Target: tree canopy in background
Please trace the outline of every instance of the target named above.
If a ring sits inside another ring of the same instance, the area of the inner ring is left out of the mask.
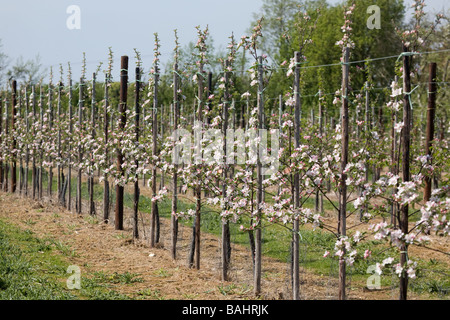
[[[273,100],[265,106],[270,108],[277,103],[278,96],[283,95],[292,90],[292,78],[286,77],[287,64],[294,55],[294,51],[300,51],[306,60],[303,64],[301,80],[304,111],[318,103],[316,96],[320,88],[325,95],[329,113],[336,113],[332,106],[333,94],[340,88],[341,78],[341,66],[337,65],[319,68],[314,66],[334,64],[340,62],[341,48],[335,44],[343,37],[341,27],[344,23],[344,11],[353,1],[345,0],[336,5],[331,5],[325,0],[262,0],[261,8],[254,15],[254,21],[250,22],[250,33],[257,20],[262,18],[262,37],[259,44],[259,53],[267,55],[273,69],[264,94]],[[402,51],[402,42],[397,31],[405,30],[413,23],[405,16],[406,10],[403,0],[358,0],[352,18],[352,39],[356,46],[351,51],[351,62],[397,55]],[[369,66],[362,63],[352,65],[350,86],[353,91],[361,90],[367,80],[375,88],[388,88],[395,75],[395,66],[396,58],[372,61]],[[3,86],[6,80],[13,78],[23,83],[36,83],[42,76],[44,71],[39,57],[25,61],[22,57],[18,57],[12,66],[0,45],[0,82]],[[182,80],[185,110],[191,109],[195,103],[195,84],[190,73],[195,73],[195,43],[191,42],[179,50],[179,68],[184,72]],[[250,63],[249,55],[243,47],[236,53],[235,70],[232,77],[234,88],[233,96],[238,100],[243,92],[252,91],[250,75],[247,71]],[[208,63],[205,69],[213,73],[213,88],[222,76],[220,60],[226,56],[225,50],[215,48],[213,39],[209,36],[207,41],[208,51]],[[160,90],[160,103],[169,105],[172,100],[171,82],[173,78],[173,59],[169,59],[161,73]],[[442,24],[430,38],[427,46],[430,50],[449,49],[449,28],[448,21],[445,17]],[[367,12],[367,8],[373,5],[380,7],[381,29],[368,29],[367,21],[371,14]],[[436,55],[436,60],[445,80],[448,76],[448,58],[444,55]],[[426,27],[432,26],[432,20],[429,16],[421,23]],[[164,45],[170,48],[170,39],[164,39]],[[111,95],[115,97],[116,92],[113,88]],[[226,47],[226,44],[220,44],[219,48]],[[308,45],[304,45],[305,40],[309,41]],[[234,35],[238,40],[241,35]],[[423,69],[423,65],[415,68]],[[305,17],[311,20],[305,22]]]

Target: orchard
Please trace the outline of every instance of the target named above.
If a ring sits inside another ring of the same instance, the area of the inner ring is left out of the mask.
[[[37,83],[19,82],[13,79],[0,92],[0,190],[38,201],[50,201],[67,209],[66,214],[90,215],[120,230],[131,228],[134,239],[143,240],[149,248],[156,248],[163,238],[173,260],[198,270],[202,268],[202,239],[205,218],[217,220],[219,274],[222,281],[233,281],[233,232],[243,234],[252,256],[247,268],[253,274],[252,289],[255,297],[261,296],[266,288],[262,287],[264,246],[270,245],[263,235],[273,229],[288,235],[283,244],[288,257],[289,299],[302,300],[303,252],[306,246],[320,252],[319,259],[331,266],[338,284],[334,289],[336,299],[348,299],[349,275],[357,269],[368,277],[367,289],[383,275],[390,277],[398,299],[406,301],[412,283],[423,275],[426,262],[414,256],[410,248],[437,251],[434,244],[447,241],[450,229],[450,164],[449,153],[448,41],[431,46],[429,42],[445,19],[448,37],[448,21],[440,14],[429,24],[424,24],[424,1],[415,0],[412,26],[397,26],[391,40],[399,50],[393,56],[373,56],[369,50],[362,60],[353,31],[359,3],[349,1],[342,8],[340,38],[333,45],[340,51],[340,60],[314,65],[307,53],[314,52],[321,13],[319,8],[296,8],[294,29],[281,36],[280,54],[269,56],[263,47],[265,21],[263,17],[253,25],[252,33],[239,38],[232,34],[222,57],[212,62],[208,27],[197,27],[192,55],[186,58],[175,29],[171,64],[163,70],[160,59],[163,42],[154,34],[154,57],[149,71],[145,73],[140,52],[135,50],[135,66],[130,65],[128,56],[121,56],[120,68],[114,66],[114,52],[109,48],[109,61],[88,75],[84,56],[80,79],[72,79],[72,64],[62,64]],[[183,257],[177,250],[180,224],[189,226],[192,231],[188,257]],[[132,224],[123,226],[126,195],[132,197]],[[148,215],[150,223],[142,234],[141,214]],[[162,234],[161,219],[168,219],[171,231]],[[151,195],[150,202],[142,203],[143,189]],[[448,273],[441,280],[447,283],[443,290],[448,296]],[[448,251],[441,253],[448,266]]]

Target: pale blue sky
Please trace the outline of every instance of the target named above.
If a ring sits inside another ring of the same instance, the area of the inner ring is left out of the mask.
[[[109,45],[111,46],[117,59],[122,55],[128,55],[133,63],[134,52],[132,48],[137,48],[143,56],[144,67],[148,69],[152,62],[154,38],[153,33],[158,32],[161,42],[162,62],[172,55],[174,44],[173,29],[178,29],[180,40],[183,45],[196,40],[196,25],[204,27],[208,24],[216,47],[226,47],[232,31],[238,39],[245,34],[254,12],[258,13],[262,0],[126,0],[4,0],[0,0],[0,37],[4,52],[14,61],[21,54],[26,60],[40,54],[43,65],[47,67],[53,65],[57,75],[60,62],[65,68],[69,60],[74,68],[74,77],[79,77],[80,63],[82,59],[82,52],[86,52],[88,64],[88,75],[94,71],[99,61],[107,61]],[[69,30],[66,26],[67,15],[66,8],[70,5],[78,5],[81,10],[81,30]],[[448,0],[427,0],[427,12],[437,12],[450,7]],[[405,2],[409,7],[413,0],[406,0]],[[331,4],[339,0],[329,0]],[[120,68],[116,62],[115,69]]]

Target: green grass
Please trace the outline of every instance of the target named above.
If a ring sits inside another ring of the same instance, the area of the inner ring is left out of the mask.
[[[109,278],[99,278],[97,274],[81,274],[81,290],[68,290],[66,282],[70,274],[66,273],[70,262],[67,258],[73,257],[73,251],[68,245],[50,238],[39,239],[29,230],[23,230],[12,224],[0,219],[0,300],[67,300],[90,299],[97,300],[130,299],[128,296],[121,294],[107,286],[105,282],[125,284],[143,281],[134,274],[114,274]]]
[[[21,300],[25,299],[56,300],[77,299],[76,295],[63,286],[62,279],[66,278],[66,270],[67,264],[59,257],[53,254],[51,244],[46,240],[41,240],[33,236],[32,232],[28,230],[23,231],[13,225],[6,223],[0,219],[0,299],[10,299]]]
[[[122,274],[115,272],[112,274],[108,274],[104,272],[100,271],[102,272],[94,272],[91,280],[93,280],[98,283],[124,284],[131,284],[141,282],[143,282],[143,279],[139,277],[138,278],[139,274],[132,273],[126,272]]]
[[[335,238],[332,234],[319,229],[314,231],[306,228],[300,228],[300,256],[301,266],[318,274],[337,277],[337,259],[324,259],[323,255],[326,249],[330,250],[334,246]],[[263,229],[263,255],[276,259],[282,262],[290,263],[291,257],[291,245],[292,235],[291,231],[281,225],[272,225]],[[438,265],[427,265],[422,267],[433,272],[419,272],[416,279],[411,282],[411,289],[418,293],[429,293],[447,297],[450,293],[448,277],[444,266]],[[370,241],[363,244],[363,250],[368,249],[372,251],[372,259],[362,260],[346,270],[353,281],[364,284],[368,277],[367,267],[388,257],[398,255],[394,250],[385,250],[385,246],[376,241]],[[221,236],[221,220],[215,209],[205,205],[202,209],[202,223],[201,228],[202,232],[217,236]],[[243,232],[238,228],[243,221],[239,221],[235,224],[229,224],[232,243],[249,247],[249,236],[247,232]],[[159,204],[159,212],[161,217],[171,219],[171,199],[164,198]],[[139,210],[143,213],[150,213],[151,207],[151,199],[141,194],[139,204]],[[398,285],[398,277],[386,274],[381,277],[381,285],[394,287]],[[189,209],[195,209],[195,203],[181,198],[178,203],[178,209],[185,212]],[[103,184],[94,184],[94,201],[103,201]],[[133,195],[126,193],[124,199],[124,205],[129,208],[133,208]],[[140,294],[143,296],[148,296],[154,299],[165,299],[157,292],[151,291]],[[334,210],[333,204],[324,198],[324,209],[329,212]],[[314,208],[315,200],[312,196],[303,205],[308,208]],[[83,183],[82,190],[83,198],[88,199],[87,183]],[[180,223],[186,226],[192,226],[193,221],[180,220]],[[165,277],[165,273],[162,268],[158,276]],[[115,193],[111,191],[111,201],[115,200]],[[270,194],[266,197],[268,202],[272,201]],[[353,211],[353,206],[350,202],[348,209]],[[76,183],[72,187],[72,192],[75,193]],[[70,249],[62,251],[70,255]],[[91,281],[100,281],[96,277]],[[414,214],[410,219],[417,219]],[[26,223],[32,225],[32,220]],[[87,221],[94,224],[96,221]],[[57,183],[53,183],[54,189]],[[227,288],[222,288],[225,292]]]
[[[167,300],[165,296],[161,294],[160,290],[145,289],[138,292],[138,294],[139,298],[143,299],[158,300]]]
[[[417,274],[417,278],[412,280],[409,285],[410,289],[417,293],[421,294],[424,293],[431,294],[443,299],[447,299],[450,294],[450,274],[447,265],[441,262],[434,259],[430,259],[427,261],[420,261],[419,264],[420,269]]]

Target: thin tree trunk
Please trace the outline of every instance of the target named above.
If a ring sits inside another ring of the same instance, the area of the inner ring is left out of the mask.
[[[229,115],[229,110],[228,106],[230,102],[229,97],[229,81],[230,73],[225,71],[225,90],[223,100],[222,130],[223,138],[223,170],[222,175],[223,179],[222,188],[222,196],[225,200],[227,196],[227,183],[226,183],[228,171],[227,158],[227,134]],[[229,222],[225,216],[225,219],[222,219],[222,242],[221,251],[222,271],[221,276],[223,281],[228,281],[229,252],[230,245],[229,240]],[[229,209],[227,204],[225,204],[223,210],[225,211]],[[226,60],[226,68],[230,67],[229,66],[229,60]]]
[[[159,71],[158,67],[155,67],[154,82],[153,104],[152,115],[152,132],[153,138],[152,153],[154,157],[158,156],[157,144],[158,130],[157,112],[158,108],[158,85],[159,77],[158,73]],[[157,230],[159,227],[157,226],[159,218],[158,217],[158,205],[156,201],[152,201],[151,214],[150,246],[154,247],[158,241],[157,240]],[[155,197],[157,193],[157,172],[156,163],[154,163],[152,170],[152,196]]]
[[[295,56],[296,66],[295,70],[294,91],[295,106],[294,117],[294,145],[295,149],[300,148],[300,114],[301,110],[300,91],[300,71],[299,67],[301,54],[300,52],[295,52]],[[293,227],[293,243],[292,262],[293,296],[293,300],[300,300],[300,289],[299,266],[299,222],[298,218],[294,218]],[[294,174],[294,210],[300,209],[300,183],[298,170]]]
[[[409,56],[405,55],[403,57],[403,90],[404,94],[403,105],[404,105],[403,116],[404,125],[403,130],[402,159],[402,166],[403,182],[406,182],[410,181],[410,143],[411,135],[410,137],[411,125],[411,108],[408,95],[411,91],[410,76],[410,64],[411,60]],[[408,226],[409,208],[407,204],[401,207],[400,228],[405,236],[408,234]],[[403,271],[400,278],[400,293],[399,300],[407,300],[408,281],[408,277],[405,270]],[[404,270],[407,268],[407,255],[408,247],[406,243],[402,243],[401,246],[400,263]],[[403,49],[404,54],[409,51],[405,45]]]
[[[72,138],[73,128],[73,99],[72,80],[70,71],[69,72],[69,90],[68,113],[69,128],[68,147],[68,172],[67,177],[68,191],[68,195],[67,208],[70,212],[72,209],[72,194],[71,190],[72,182],[72,155],[73,142]],[[70,70],[70,65],[68,69]]]
[[[437,63],[431,63],[429,69],[430,74],[429,79],[428,99],[427,120],[426,139],[425,148],[425,152],[432,160],[432,142],[434,138],[434,126],[436,107],[436,92],[437,88],[436,81],[436,73]],[[431,196],[432,182],[432,178],[428,176],[425,177],[424,200],[425,203],[430,200]]]
[[[109,106],[109,85],[111,76],[109,73],[105,75],[105,86],[104,97],[105,101],[104,112],[104,130],[105,156],[104,154],[106,164],[104,165],[108,168],[109,162],[108,135],[109,131],[108,132],[109,116],[108,110]],[[109,189],[108,174],[105,170],[104,175],[104,182],[103,205],[103,219],[105,223],[109,223],[110,210]]]
[[[188,257],[188,266],[189,268],[193,268],[194,266],[194,258],[196,250],[195,251],[196,245],[196,240],[195,242],[196,236],[196,227],[195,229],[196,223],[196,217],[194,217],[194,219],[192,229],[192,237],[191,241],[190,250]]]
[[[28,184],[29,164],[29,159],[30,155],[28,142],[25,147],[26,148],[25,163],[25,173],[24,188],[24,192],[25,196],[28,196]],[[25,114],[26,128],[26,132],[27,136],[28,136],[30,132],[29,117],[29,105],[28,94],[27,89],[28,91],[28,86],[25,86]]]
[[[262,246],[262,235],[261,222],[262,214],[260,205],[263,201],[263,188],[262,183],[263,179],[262,172],[262,165],[259,152],[257,152],[257,206],[258,204],[257,210],[255,236],[255,253],[254,288],[254,295],[259,296],[261,292],[261,268]],[[258,91],[258,101],[257,99],[258,107],[258,129],[263,129],[263,119],[264,105],[263,92],[264,88],[263,75],[263,69],[262,67],[263,61],[262,57],[258,57],[258,84],[259,82]]]
[[[62,153],[61,149],[62,149],[61,143],[62,135],[61,129],[62,113],[62,96],[63,84],[64,83],[60,82],[58,88],[58,104],[57,106],[58,110],[57,115],[58,113],[58,122],[57,120],[58,128],[58,132],[57,151],[58,155],[57,176],[57,191],[59,203],[62,206],[64,206],[64,198],[65,198],[63,190],[62,190],[64,186],[63,175],[62,157]]]
[[[90,161],[89,184],[89,215],[96,215],[95,209],[94,194],[94,161],[93,157],[94,157],[93,153],[91,150]],[[92,89],[91,112],[91,126],[92,124],[91,133],[91,139],[95,139],[96,131],[95,133],[96,107],[96,98],[95,100],[96,90],[95,86],[96,84],[96,75],[97,74],[93,73],[92,85]]]
[[[323,133],[323,122],[324,124],[323,117],[324,117],[323,106],[321,99],[322,99],[322,92],[319,88],[319,133],[322,139]],[[322,192],[320,192],[319,188],[317,188],[315,200],[315,205],[316,213],[323,213],[323,196]],[[320,155],[322,155],[322,152],[320,152]]]
[[[343,60],[344,62],[342,69],[342,93],[343,95],[341,113],[342,138],[341,157],[341,173],[339,199],[339,230],[338,230],[340,237],[346,237],[346,216],[347,194],[347,187],[346,183],[347,175],[345,171],[348,161],[349,133],[349,126],[348,101],[349,69],[348,60],[349,62],[349,49],[345,48]],[[339,262],[339,300],[346,300],[346,265],[344,257],[340,257]]]
[[[397,150],[398,148],[397,141],[397,135],[394,127],[397,121],[397,112],[394,110],[392,110],[392,114],[391,121],[392,119],[391,137],[392,141],[391,144],[392,148],[391,155],[391,173],[396,176],[398,173]],[[392,202],[391,207],[391,223],[396,229],[397,221],[398,203]],[[393,186],[391,194],[394,195],[397,193],[397,186]],[[397,75],[395,81],[397,83]]]
[[[76,210],[77,214],[82,214],[82,196],[81,192],[82,184],[82,171],[81,167],[82,159],[82,149],[80,144],[78,147],[78,162],[77,183],[76,206]],[[85,84],[83,76],[80,78],[79,89],[78,118],[78,122],[80,133],[82,132],[83,115],[84,97],[84,92],[83,88]]]
[[[164,140],[164,104],[161,104],[160,109],[161,109],[160,122],[160,139],[163,140]],[[159,190],[163,189],[165,185],[165,174],[163,170],[160,170],[160,175],[161,175],[160,179],[160,183]]]
[[[32,200],[36,199],[37,181],[37,170],[36,165],[37,149],[33,144],[32,151]],[[36,98],[35,87],[33,84],[31,88],[32,92],[32,109],[33,119],[32,117],[33,123],[33,137],[36,137],[36,120],[37,122],[36,115]]]
[[[0,92],[0,145],[2,144],[3,128],[3,97]],[[4,178],[4,170],[3,166],[4,166],[2,158],[3,158],[4,154],[0,154],[0,190],[3,190]]]
[[[61,102],[63,84],[60,82],[58,86],[57,110],[57,117],[58,115],[57,124],[58,126],[57,145],[58,162],[57,167],[57,193],[59,204],[62,205],[62,182],[61,178],[62,170],[60,162],[62,161],[61,156],[61,115],[62,109],[61,111],[61,106],[62,100]]]
[[[201,247],[200,249],[201,238],[201,181],[197,181],[197,186],[195,186],[194,194],[196,199],[195,222],[195,267],[198,271],[200,269],[200,265]],[[203,117],[204,91],[204,86],[203,65],[201,62],[199,66],[198,77],[198,106],[197,119],[201,126],[200,131],[200,136],[203,129],[203,123],[202,125]],[[201,153],[200,148],[197,150],[200,154],[196,155],[195,163],[201,167]],[[197,139],[200,146],[201,144],[201,139]]]
[[[140,71],[141,71],[140,67],[136,67],[135,76],[135,134],[135,138],[136,144],[139,144],[139,132],[140,110]],[[134,189],[134,193],[133,216],[134,223],[133,228],[133,237],[138,240],[139,237],[138,219],[139,205],[139,197],[140,193],[139,184],[139,178],[137,172],[135,176]],[[139,164],[138,160],[135,160],[136,169],[138,168]]]
[[[17,155],[17,157],[19,161],[19,194],[22,195],[23,191],[24,178],[23,165],[23,158],[22,153],[20,150]],[[23,105],[22,92],[22,87],[19,91],[19,96],[18,113],[16,116],[15,122],[16,122],[21,118],[22,114]]]
[[[177,191],[178,175],[178,164],[176,160],[174,164],[173,182],[172,205],[171,224],[172,238],[171,249],[172,259],[176,259],[177,248],[178,228],[178,219],[176,215],[177,211],[177,202],[178,195]],[[179,85],[178,72],[178,65],[175,61],[174,67],[173,84],[174,82],[173,93],[174,100],[173,109],[173,130],[175,133],[178,128],[179,114],[179,108],[178,89]]]
[[[17,144],[15,136],[15,123],[16,113],[17,97],[16,99],[17,91],[17,84],[16,80],[12,80],[12,103],[11,128],[11,132],[13,136],[12,141],[12,150],[16,150],[16,144]],[[11,192],[15,194],[16,188],[17,170],[16,159],[16,155],[13,155],[13,160],[11,166]]]
[[[48,159],[48,160],[50,164],[48,170],[47,193],[50,198],[52,197],[53,179],[53,166],[52,161],[53,163],[53,158],[49,154]],[[50,83],[49,86],[49,96],[48,100],[49,112],[49,126],[50,132],[52,132],[53,126],[53,92],[52,83]]]
[[[42,199],[43,195],[43,161],[44,157],[42,143],[42,139],[39,144],[40,152],[40,159],[39,178],[38,187],[39,199]],[[40,86],[40,130],[42,133],[43,127],[44,112],[43,91],[42,86]]]
[[[9,104],[8,93],[5,99],[5,123],[4,134],[6,139],[5,146],[8,147],[9,143],[8,144],[9,138]],[[3,190],[4,192],[8,192],[8,188],[9,164],[7,160],[4,165],[3,182]]]

